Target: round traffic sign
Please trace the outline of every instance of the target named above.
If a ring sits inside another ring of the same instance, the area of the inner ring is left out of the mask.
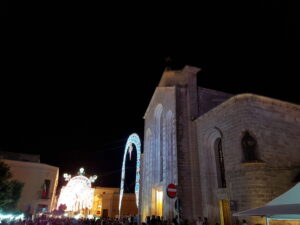
[[[176,185],[172,184],[169,184],[167,187],[167,195],[171,198],[172,198],[176,197],[177,193],[177,190]]]

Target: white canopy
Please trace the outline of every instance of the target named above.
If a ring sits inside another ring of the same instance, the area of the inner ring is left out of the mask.
[[[294,219],[299,220],[300,218],[300,182],[297,184],[292,188],[283,194],[276,198],[271,201],[264,206],[232,214],[234,215],[232,216],[266,216],[270,218],[271,219]]]
[[[293,187],[289,190],[271,201],[268,203],[266,204],[269,205],[277,205],[294,204],[300,204],[300,182]]]

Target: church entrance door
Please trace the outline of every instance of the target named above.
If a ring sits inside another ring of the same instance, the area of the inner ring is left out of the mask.
[[[152,188],[152,208],[151,206],[152,215],[161,216],[163,215],[163,191],[161,189],[163,188]]]
[[[156,190],[156,204],[157,212],[157,216],[160,216],[160,218],[163,214],[163,191],[160,191]]]
[[[231,225],[231,215],[230,204],[229,200],[221,200],[219,201],[220,211],[220,219],[221,225]]]

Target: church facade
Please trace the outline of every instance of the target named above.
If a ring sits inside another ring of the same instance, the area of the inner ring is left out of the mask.
[[[300,171],[300,106],[293,104],[252,94],[244,94],[233,96],[229,94],[197,86],[197,78],[198,68],[187,66],[179,71],[165,71],[145,113],[144,148],[142,159],[141,182],[139,212],[143,222],[147,216],[156,215],[170,221],[180,210],[180,215],[183,219],[194,220],[199,216],[208,218],[210,224],[220,223],[225,225],[234,223],[238,219],[231,216],[233,212],[260,206],[271,200],[293,186],[297,175]],[[177,191],[181,209],[175,209],[175,202],[177,198],[171,198],[167,196],[166,190],[169,183],[177,184]],[[264,224],[263,219],[247,217],[247,221]]]

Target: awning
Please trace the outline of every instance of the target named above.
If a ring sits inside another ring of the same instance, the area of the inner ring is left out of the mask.
[[[287,214],[283,215],[277,214],[279,215],[275,215],[268,217],[268,219],[273,220],[300,220],[300,214]]]
[[[300,216],[300,204],[285,204],[283,205],[267,205],[260,207],[232,214],[234,215],[232,216],[267,216],[280,215],[299,214]]]

